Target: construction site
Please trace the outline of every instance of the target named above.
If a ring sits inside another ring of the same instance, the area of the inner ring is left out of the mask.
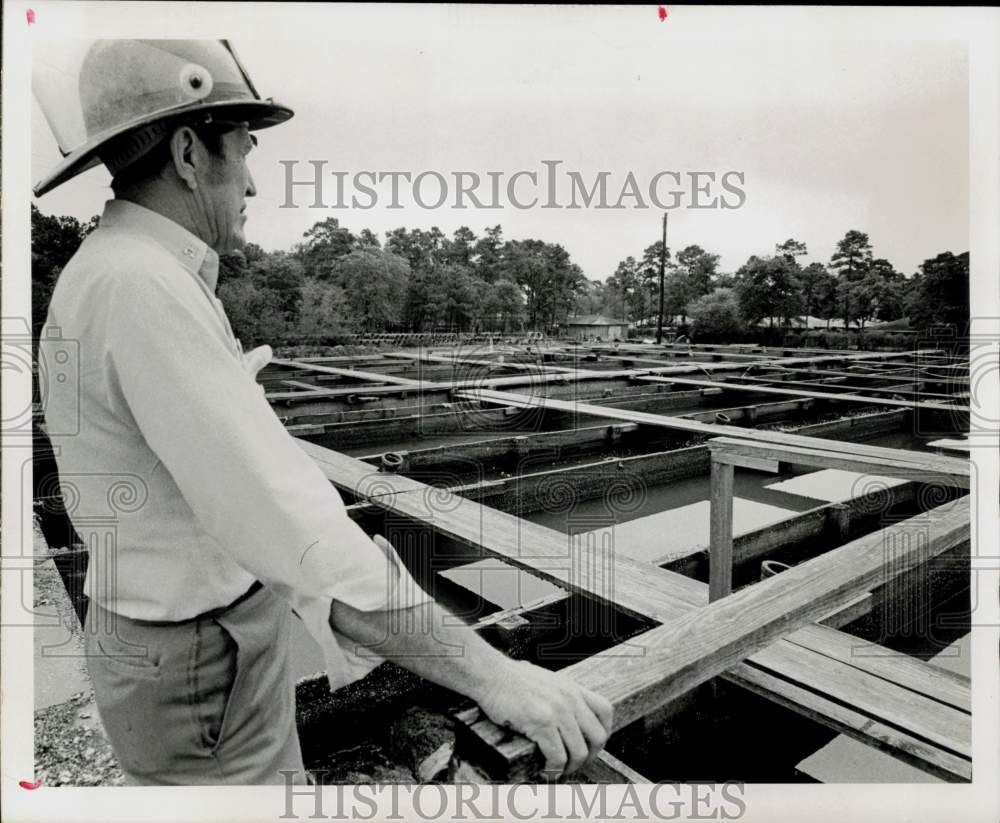
[[[869,352],[678,344],[492,344],[427,346],[362,355],[275,359],[257,376],[275,413],[333,484],[364,531],[388,538],[422,587],[506,654],[564,671],[614,702],[614,733],[605,751],[576,779],[607,783],[706,780],[760,782],[968,782],[972,779],[969,656],[970,609],[969,380],[967,357],[941,349]],[[491,724],[474,705],[387,662],[347,688],[330,693],[318,648],[301,629],[295,633],[298,724],[306,765],[328,782],[535,781],[541,764],[534,743]],[[57,564],[79,614],[86,550],[57,552]]]

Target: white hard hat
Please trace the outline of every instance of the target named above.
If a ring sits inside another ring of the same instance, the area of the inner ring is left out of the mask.
[[[261,99],[229,43],[224,40],[91,40],[69,47],[64,43],[49,53],[36,54],[32,84],[35,95],[65,159],[33,188],[37,197],[103,161],[113,175],[147,153],[169,132],[173,124],[191,121],[247,122],[250,131],[286,122],[294,113],[270,98]]]

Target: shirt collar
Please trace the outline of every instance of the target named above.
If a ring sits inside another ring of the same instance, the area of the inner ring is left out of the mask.
[[[126,200],[114,199],[106,202],[100,222],[101,227],[119,227],[138,232],[150,237],[174,256],[183,267],[201,279],[213,295],[218,281],[219,258],[216,252],[203,241],[177,223],[154,211]]]

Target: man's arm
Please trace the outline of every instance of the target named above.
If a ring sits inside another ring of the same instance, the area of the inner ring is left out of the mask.
[[[390,625],[389,615],[415,615],[430,606],[414,605],[408,610],[386,611],[388,601],[401,606],[420,603],[422,592],[409,593],[414,599],[391,601],[394,577],[394,562],[346,514],[343,502],[317,467],[288,435],[254,382],[220,336],[217,320],[192,282],[155,276],[118,279],[109,297],[113,328],[110,338],[110,361],[122,399],[150,447],[171,475],[202,527],[244,568],[289,601],[324,652],[339,648],[330,631],[331,602],[334,628],[361,645],[377,645],[376,652],[476,700],[495,722],[508,723],[540,744],[554,769],[566,762],[575,765],[604,739],[593,719],[609,713],[596,696],[590,696],[564,678],[502,656],[470,630],[444,624],[444,611],[434,606],[430,613],[440,626],[434,635]],[[462,647],[462,658],[440,658],[441,641]],[[597,714],[588,706],[597,700]]]
[[[331,626],[343,635],[431,681],[458,692],[476,701],[493,722],[512,728],[537,743],[546,759],[546,769],[555,775],[573,772],[603,747],[611,731],[613,710],[609,700],[578,685],[567,677],[523,661],[513,661],[485,642],[472,628],[460,624],[439,605],[432,603],[391,611],[361,611],[334,600],[331,612]]]

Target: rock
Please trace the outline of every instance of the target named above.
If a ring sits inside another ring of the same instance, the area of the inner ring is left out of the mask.
[[[409,768],[411,772],[418,775],[429,772],[429,776],[420,780],[429,780],[441,772],[450,757],[450,753],[454,746],[454,732],[452,720],[440,712],[419,706],[413,706],[393,723],[389,730],[389,740],[387,748],[392,752],[393,756]],[[440,759],[444,748],[448,750],[440,767],[435,758]]]
[[[420,763],[416,771],[416,776],[419,782],[424,783],[440,780],[447,770],[454,751],[454,741],[450,740],[445,742]]]

